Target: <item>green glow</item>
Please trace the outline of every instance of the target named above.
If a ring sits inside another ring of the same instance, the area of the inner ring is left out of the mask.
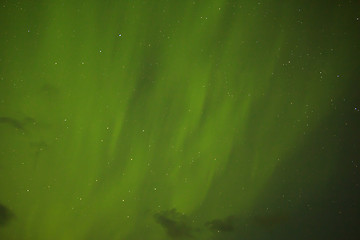
[[[54,240],[105,239],[238,239],[263,239],[283,225],[297,225],[289,219],[297,218],[307,202],[316,202],[316,194],[328,194],[328,183],[336,173],[337,159],[329,156],[338,154],[327,136],[314,140],[334,111],[333,101],[339,102],[346,97],[350,77],[357,69],[349,61],[349,54],[355,54],[356,38],[333,38],[331,33],[342,35],[342,24],[349,23],[344,12],[353,17],[347,31],[352,36],[357,25],[354,8],[350,3],[337,12],[338,5],[330,6],[335,11],[326,25],[314,11],[322,6],[298,1],[283,3],[275,1],[133,1],[78,1],[5,2],[1,10],[0,63],[0,144],[0,203],[15,215],[0,230],[0,239]],[[280,230],[280,235],[273,234],[274,239],[289,239],[289,232]],[[325,160],[310,166],[306,158]],[[169,219],[174,220],[179,228],[168,227]],[[316,146],[316,152],[310,152],[309,142]],[[267,222],[275,225],[275,230],[269,230]],[[299,198],[299,190],[306,198]],[[312,174],[314,167],[319,174]]]

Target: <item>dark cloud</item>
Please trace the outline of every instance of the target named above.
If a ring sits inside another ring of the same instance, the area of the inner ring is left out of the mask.
[[[275,231],[289,223],[289,217],[287,214],[279,213],[255,213],[244,215],[229,215],[222,218],[218,218],[207,221],[196,227],[191,217],[190,217],[178,212],[175,208],[170,210],[163,211],[154,215],[155,219],[164,229],[170,239],[186,239],[188,238],[197,239],[201,236],[201,239],[217,239],[228,240],[239,239],[239,237],[244,238],[266,234],[270,231]]]
[[[229,217],[222,219],[215,219],[211,221],[205,223],[205,225],[209,230],[217,232],[233,232],[235,229],[235,225],[236,217],[234,216],[229,216]]]
[[[6,116],[2,116],[1,118],[0,116],[0,124],[7,125],[5,126],[9,126],[24,133],[26,133],[30,126],[38,124],[36,123],[38,122],[34,119],[30,117],[26,117],[20,120],[15,118]]]
[[[262,235],[265,235],[270,233],[275,234],[281,229],[291,224],[289,215],[283,213],[277,212],[275,213],[258,213],[247,215],[231,215],[227,217],[223,218],[214,219],[205,223],[206,229],[212,232],[213,239],[229,240],[238,239],[250,238],[254,239],[255,235],[262,239]]]
[[[166,210],[158,213],[154,215],[155,219],[165,230],[168,236],[173,239],[192,238],[194,234],[195,230],[192,226],[191,224],[191,220],[185,215],[181,213],[177,212],[176,208],[170,210]]]
[[[13,217],[13,213],[5,206],[1,204],[0,205],[0,226],[3,226],[9,222]]]
[[[16,119],[9,117],[0,117],[0,122],[1,124],[5,124],[13,127],[16,129],[24,131],[25,130],[24,126],[25,125]]]

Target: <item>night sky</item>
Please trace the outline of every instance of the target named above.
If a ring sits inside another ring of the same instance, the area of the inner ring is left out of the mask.
[[[265,0],[94,0],[82,1],[66,0],[2,1],[0,7],[0,240],[207,240],[318,239],[360,240],[360,3],[354,0],[291,0],[287,1]]]

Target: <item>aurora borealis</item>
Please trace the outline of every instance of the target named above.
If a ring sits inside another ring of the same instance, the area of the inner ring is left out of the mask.
[[[356,1],[281,1],[215,0],[201,1],[149,0],[21,1],[1,1],[0,14],[0,240],[145,240],[186,239],[213,240],[270,239],[358,239],[360,232],[357,225],[360,219],[360,126],[359,67],[360,45],[360,3]]]

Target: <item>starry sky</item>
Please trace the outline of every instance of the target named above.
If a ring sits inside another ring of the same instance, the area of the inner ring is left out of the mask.
[[[286,1],[264,0],[155,0],[105,0],[74,1],[68,0],[11,1],[2,0],[0,7],[0,239],[13,240],[149,240],[334,239],[359,239],[360,201],[360,2],[353,0],[294,0]]]

